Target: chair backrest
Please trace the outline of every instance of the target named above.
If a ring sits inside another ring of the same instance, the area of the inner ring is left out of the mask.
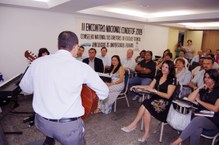
[[[207,139],[212,139],[212,144],[210,145],[218,145],[219,143],[219,129],[213,130],[206,130],[204,129],[201,135],[203,137]]]
[[[177,84],[175,89],[172,95],[172,99],[174,100],[175,99],[180,98],[181,88],[182,87],[178,84]]]
[[[120,94],[123,93],[127,93],[128,89],[129,80],[130,72],[128,69],[126,72],[125,70],[124,81],[124,88]]]
[[[189,93],[190,95],[192,91],[191,88],[187,85],[181,85],[180,92],[180,98],[187,97],[188,97]]]
[[[219,134],[219,129],[211,130],[209,130],[203,129],[202,136],[208,138],[206,137],[212,138],[218,134]]]

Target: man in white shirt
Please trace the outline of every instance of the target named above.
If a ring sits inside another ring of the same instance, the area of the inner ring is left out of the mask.
[[[198,66],[193,69],[192,70],[191,72],[193,77],[195,77],[199,72],[200,71],[204,69],[203,64],[204,57],[200,57],[199,62],[199,66]]]
[[[82,46],[80,46],[77,53],[76,59],[80,61],[82,61],[82,60],[86,58],[84,56],[83,58],[84,49],[86,49]]]
[[[80,117],[84,115],[84,108],[82,104],[81,96],[82,84],[87,84],[87,86],[94,90],[99,98],[103,99],[107,98],[109,90],[105,83],[101,80],[97,73],[88,65],[76,60],[75,56],[76,56],[78,48],[78,39],[75,33],[68,31],[64,31],[58,35],[58,50],[55,54],[44,57],[39,58],[32,62],[30,66],[19,84],[22,90],[27,93],[33,93],[33,108],[36,113],[35,120],[35,124],[38,129],[44,134],[57,140],[63,145],[84,145],[84,125],[83,121]]]
[[[194,63],[192,62],[199,63],[199,59],[203,56],[202,51],[203,50],[199,50],[197,53],[197,55],[193,57],[190,64],[192,65]]]
[[[205,82],[203,81],[204,75],[206,70],[213,69],[213,65],[214,61],[211,57],[205,57],[203,60],[203,69],[198,72],[190,82],[188,85],[188,86],[194,90],[195,90],[203,84]]]
[[[111,59],[107,54],[107,48],[106,47],[102,47],[101,50],[101,55],[98,56],[98,59],[99,57],[102,61],[104,66],[104,72],[110,68],[111,64]]]
[[[132,58],[133,54],[133,50],[132,49],[128,49],[127,52],[126,58],[125,58],[122,60],[122,64],[125,69],[126,70],[130,70],[132,72],[136,71],[135,70],[136,65],[137,65],[134,59]]]

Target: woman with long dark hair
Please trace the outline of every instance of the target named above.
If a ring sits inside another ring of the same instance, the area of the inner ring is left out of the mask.
[[[151,116],[152,116],[159,120],[163,122],[166,122],[166,120],[170,105],[172,100],[172,96],[174,91],[176,87],[175,85],[176,83],[175,72],[174,63],[170,60],[168,60],[163,62],[161,70],[150,84],[149,86],[134,86],[130,89],[139,89],[146,90],[152,93],[154,93],[153,94],[150,99],[145,99],[145,100],[140,107],[137,115],[133,121],[132,122],[132,123],[125,127],[121,128],[122,130],[126,132],[130,132],[134,130],[137,126],[137,124],[143,117],[144,125],[144,132],[143,136],[138,139],[139,142],[144,142],[148,139],[149,135],[150,124],[151,120]]]
[[[38,57],[42,57],[43,56],[51,54],[50,53],[47,48],[40,48],[38,53]]]
[[[188,96],[189,100],[193,102],[194,101],[198,102],[199,106],[198,107],[199,110],[207,110],[215,112],[213,117],[206,117],[202,116],[193,118],[191,122],[190,123],[181,134],[178,139],[177,139],[170,145],[178,145],[185,140],[190,137],[190,145],[199,145],[200,137],[203,130],[203,129],[210,130],[215,130],[219,128],[219,74],[217,70],[213,69],[210,69],[205,72],[204,79],[204,85],[203,85],[194,91]]]
[[[114,103],[120,93],[124,88],[124,77],[125,71],[121,64],[120,57],[117,55],[113,55],[111,59],[111,66],[109,70],[110,77],[111,75],[112,77],[112,82],[110,83],[106,83],[109,88],[109,95],[106,100],[100,101],[99,100],[98,108],[94,113],[102,112],[103,113],[107,114],[111,112],[113,103]]]

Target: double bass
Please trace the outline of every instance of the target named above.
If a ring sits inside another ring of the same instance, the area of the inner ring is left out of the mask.
[[[83,120],[87,120],[85,119],[92,113],[90,112],[95,112],[93,111],[97,108],[98,102],[98,97],[95,92],[96,91],[94,91],[85,84],[84,85],[83,83],[82,88],[81,94],[82,104],[85,109],[85,112],[83,116],[81,117]],[[37,58],[38,57],[31,52],[32,51],[26,50],[24,54],[25,57],[31,62]]]

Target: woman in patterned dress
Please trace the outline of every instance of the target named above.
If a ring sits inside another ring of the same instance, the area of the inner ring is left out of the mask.
[[[109,88],[109,94],[108,98],[102,101],[99,101],[98,108],[99,109],[96,109],[94,113],[96,113],[101,112],[105,114],[109,114],[111,112],[113,103],[114,103],[118,96],[124,88],[124,77],[125,71],[122,65],[121,64],[120,57],[117,55],[113,55],[111,59],[111,66],[109,70],[110,71],[109,75],[112,76],[112,82],[110,83],[106,83]]]
[[[168,60],[163,62],[161,72],[157,74],[157,75],[154,79],[149,86],[135,86],[130,89],[141,89],[146,90],[152,93],[152,95],[150,99],[146,99],[142,104],[139,109],[137,116],[135,118],[132,123],[125,127],[121,128],[122,130],[126,132],[130,132],[134,130],[137,126],[137,124],[143,117],[144,125],[144,132],[143,136],[138,139],[139,142],[144,142],[148,139],[149,135],[150,124],[151,120],[151,116],[152,116],[159,120],[163,122],[166,122],[166,120],[169,109],[172,99],[172,95],[176,87],[175,85],[176,83],[175,73],[174,64],[171,60]]]

